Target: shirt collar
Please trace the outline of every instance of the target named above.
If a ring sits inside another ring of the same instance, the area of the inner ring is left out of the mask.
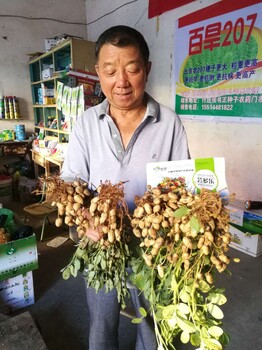
[[[147,98],[147,107],[145,116],[143,120],[148,119],[146,118],[151,117],[152,121],[153,122],[151,123],[156,122],[159,120],[159,108],[160,110],[159,103],[155,100],[154,100],[152,96],[151,96],[147,93],[145,93]],[[99,109],[99,118],[101,119],[107,115],[108,113],[109,104],[107,99],[106,99],[100,104]]]

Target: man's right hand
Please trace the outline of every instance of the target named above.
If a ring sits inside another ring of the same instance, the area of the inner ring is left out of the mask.
[[[98,227],[94,228],[94,225],[93,220],[88,210],[84,210],[83,212],[83,216],[88,219],[89,223],[89,227],[86,231],[85,235],[89,238],[95,242],[98,242],[102,237],[102,233],[100,227]]]
[[[102,238],[102,234],[100,233],[98,229],[88,228],[86,231],[85,235],[89,238],[95,242],[97,242]]]

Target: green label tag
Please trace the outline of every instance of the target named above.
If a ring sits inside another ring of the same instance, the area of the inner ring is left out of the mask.
[[[215,192],[218,185],[218,180],[217,176],[215,172],[214,158],[205,158],[203,159],[195,159],[195,170],[196,170],[193,176],[193,182],[196,188],[197,188],[197,192],[199,193],[201,188],[205,188]]]

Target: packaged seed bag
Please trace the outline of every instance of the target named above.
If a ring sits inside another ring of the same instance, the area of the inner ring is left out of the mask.
[[[221,197],[225,203],[228,201],[229,194],[225,174],[225,159],[222,157],[215,157],[213,158],[192,159],[166,162],[156,162],[147,164],[147,183],[154,187],[168,179],[177,179],[182,178],[185,182],[187,190],[194,194],[199,193],[201,188],[205,188],[215,192],[219,192]]]
[[[57,109],[61,111],[62,107],[62,102],[63,92],[64,84],[62,82],[58,81],[57,84],[57,94],[56,99]]]

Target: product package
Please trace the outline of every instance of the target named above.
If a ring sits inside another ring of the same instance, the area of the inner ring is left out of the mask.
[[[167,179],[183,179],[185,182],[187,190],[188,190],[195,194],[200,192],[201,188],[205,188],[215,192],[219,192],[222,199],[225,204],[229,201],[229,193],[226,181],[225,170],[225,159],[222,157],[215,157],[213,158],[192,159],[175,161],[148,163],[147,166],[147,184],[154,187],[161,183]]]

